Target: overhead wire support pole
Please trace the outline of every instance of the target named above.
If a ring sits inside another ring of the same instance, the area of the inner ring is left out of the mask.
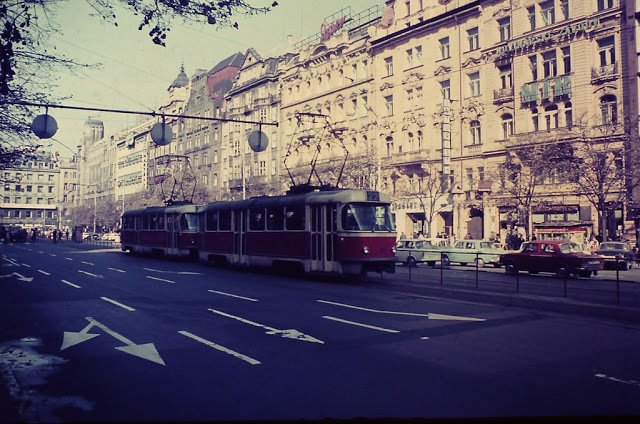
[[[115,109],[75,106],[59,105],[39,103],[12,101],[3,102],[7,104],[17,105],[37,107],[52,108],[78,110],[97,112],[143,115],[155,117],[159,116],[210,121],[255,124],[262,125],[279,126],[278,122],[269,122],[220,118],[216,118],[195,116],[178,114],[169,114],[161,112],[136,111]]]

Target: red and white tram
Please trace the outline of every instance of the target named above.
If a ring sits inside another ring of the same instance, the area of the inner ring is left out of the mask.
[[[231,202],[214,202],[198,207],[191,205],[161,208],[148,208],[124,213],[122,227],[122,249],[137,252],[155,252],[170,255],[197,255],[203,262],[226,263],[235,265],[297,268],[309,273],[362,274],[369,271],[382,272],[394,272],[396,234],[389,208],[389,196],[373,191],[346,189],[333,189],[270,197],[266,196]],[[152,232],[167,233],[163,235],[147,234]],[[154,215],[156,224],[151,224]]]
[[[198,254],[201,237],[199,230],[199,206],[190,204],[161,207],[151,207],[123,212],[121,227],[121,250],[139,253],[147,253],[171,256],[190,256],[196,258]]]

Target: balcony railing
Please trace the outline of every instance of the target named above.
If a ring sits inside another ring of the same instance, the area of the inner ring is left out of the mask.
[[[618,67],[616,62],[612,64],[593,68],[592,67],[591,78],[592,83],[599,83],[618,78]]]
[[[571,97],[572,91],[571,78],[570,74],[558,76],[531,82],[523,85],[521,89],[521,99],[522,103],[537,103],[545,100],[554,101],[563,97]]]
[[[514,99],[514,91],[512,87],[510,88],[503,88],[496,90],[494,90],[494,103],[498,104],[499,103],[507,102],[515,100]]]
[[[415,150],[407,151],[399,153],[395,153],[389,157],[384,160],[388,165],[407,165],[420,163],[430,159],[431,153],[430,149],[421,149],[419,150]]]

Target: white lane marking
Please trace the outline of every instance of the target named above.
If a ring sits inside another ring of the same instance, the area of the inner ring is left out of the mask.
[[[367,328],[385,332],[394,333],[399,333],[399,331],[370,325],[357,322],[351,321],[346,320],[330,316],[323,316],[323,318],[339,322],[348,324]]]
[[[111,299],[106,297],[101,297],[101,299],[111,303],[113,304],[129,311],[135,311],[135,309],[126,305]]]
[[[152,272],[165,273],[175,274],[184,275],[202,275],[202,273],[186,271],[174,271],[160,270],[149,268],[143,268],[144,270]]]
[[[63,279],[63,280],[60,281],[75,288],[81,288],[81,286],[75,284]]]
[[[91,276],[95,277],[99,277],[98,275],[90,273],[91,272],[87,272],[82,270],[78,270],[79,273],[81,273]]]
[[[38,269],[38,273],[39,272],[45,275],[51,275],[50,273],[42,270]]]
[[[431,338],[429,337],[421,337],[421,340],[428,340]]]
[[[115,268],[108,267],[107,269],[109,270],[116,271],[121,273],[125,273],[127,271]]]
[[[50,253],[49,255],[55,257],[58,255]]]
[[[606,374],[596,374],[595,377],[600,378],[606,379],[612,381],[630,385],[639,386],[640,388],[640,383],[639,381],[631,380],[625,380],[605,375]]]
[[[236,298],[242,299],[250,301],[257,302],[258,300],[256,299],[240,296],[223,292],[212,290],[207,290],[210,292],[218,294]]]
[[[282,330],[267,326],[263,324],[257,323],[249,320],[220,311],[210,308],[208,310],[214,313],[230,318],[235,319],[244,323],[254,326],[266,329],[267,330],[266,334],[271,335],[278,335],[282,337],[298,340],[316,343],[324,344],[325,343],[321,340],[309,335],[307,335],[295,329],[288,329]]]
[[[73,259],[68,257],[65,257],[64,259],[69,261],[73,261]]]
[[[45,252],[41,251],[37,251],[37,253],[43,254]]]
[[[83,261],[80,262],[83,264],[90,265],[94,265],[94,263]]]
[[[23,263],[20,265],[27,267],[27,268],[31,268],[31,266],[25,263]]]
[[[340,303],[328,301],[321,300],[317,300],[317,302],[354,309],[377,313],[384,314],[389,314],[410,316],[414,316],[425,317],[429,319],[444,320],[452,320],[475,321],[487,321],[484,319],[477,318],[431,313],[411,313],[405,312],[387,311],[361,307]]]
[[[175,281],[173,281],[165,279],[155,277],[151,276],[146,276],[146,278],[170,283],[175,284]]]
[[[187,331],[181,330],[183,331],[178,331],[178,333],[204,344],[215,349],[233,356],[248,363],[252,365],[257,365],[262,363],[257,360],[240,353],[234,351],[225,347],[212,342],[202,338]]]

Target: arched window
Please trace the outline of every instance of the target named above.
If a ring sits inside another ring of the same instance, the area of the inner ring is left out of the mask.
[[[570,102],[566,102],[564,106],[565,116],[565,121],[566,127],[571,128],[573,125],[572,107],[572,103]]]
[[[393,137],[389,136],[386,138],[387,156],[388,157],[390,157],[393,153]]]
[[[414,141],[414,137],[412,132],[408,132],[407,135],[408,145],[408,149],[409,151],[413,151],[415,150]]]
[[[617,123],[617,100],[615,96],[609,94],[601,97],[600,101],[600,105],[602,116],[602,124],[604,125]]]
[[[471,142],[472,145],[476,145],[481,144],[481,126],[479,121],[478,120],[474,120],[470,122]]]
[[[545,107],[545,119],[546,129],[549,130],[553,129],[558,128],[559,124],[558,119],[558,108],[556,104],[552,104]]]
[[[423,134],[421,130],[417,131],[417,146],[418,150],[422,150],[423,148]]]
[[[513,116],[510,114],[506,113],[501,116],[502,126],[502,139],[506,140],[507,139],[513,134],[514,127]]]

